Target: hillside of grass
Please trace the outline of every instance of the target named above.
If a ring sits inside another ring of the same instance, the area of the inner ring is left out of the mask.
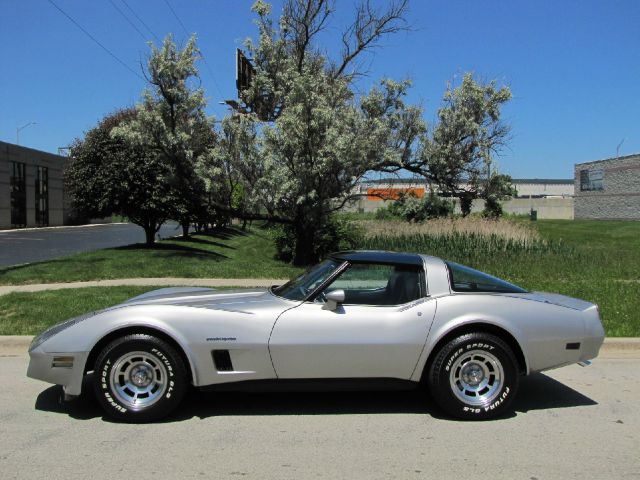
[[[120,287],[97,287],[47,291],[28,293],[12,293],[0,296],[0,335],[35,335],[40,333],[51,325],[70,318],[118,304],[128,299],[156,288],[148,287],[118,286]]]
[[[268,278],[285,279],[297,275],[301,270],[274,259],[275,248],[267,231],[256,228],[245,231],[238,228],[227,228],[204,234],[193,235],[187,240],[178,239],[162,240],[153,249],[140,244],[76,254],[48,261],[10,267],[0,268],[0,285],[67,282],[109,279],[145,277],[228,278]]]
[[[555,292],[584,299],[600,305],[604,325],[608,336],[640,336],[640,222],[557,220],[488,222],[477,219],[466,219],[461,222],[439,221],[416,225],[368,219],[364,222],[355,217],[365,232],[360,248],[380,249],[426,253],[462,263],[505,279],[530,290]],[[193,236],[188,240],[168,239],[152,249],[137,245],[79,254],[41,263],[0,269],[0,284],[50,283],[106,279],[145,277],[238,278],[291,278],[302,270],[274,259],[275,249],[268,231],[255,228],[248,231],[232,228]],[[84,304],[68,291],[0,296],[0,311],[11,308],[14,318],[40,318],[49,308],[49,303],[59,300],[59,317],[63,318],[92,305]],[[108,297],[105,306],[118,299]],[[24,314],[23,309],[32,308],[37,309]]]

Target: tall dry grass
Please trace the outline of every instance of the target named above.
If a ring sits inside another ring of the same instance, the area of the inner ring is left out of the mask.
[[[421,223],[413,223],[397,220],[387,220],[383,221],[365,220],[357,222],[362,228],[366,237],[392,237],[416,235],[426,235],[438,237],[455,234],[464,235],[477,235],[485,237],[496,236],[506,240],[511,240],[523,244],[539,242],[541,238],[537,230],[526,224],[502,219],[492,220],[474,217],[450,218],[428,220]]]
[[[431,220],[421,223],[410,223],[402,221],[388,220],[379,221],[369,220],[357,222],[363,233],[360,248],[423,253],[469,264],[476,264],[488,261],[503,261],[508,257],[516,257],[523,254],[558,253],[568,252],[560,241],[548,241],[540,237],[537,231],[527,224],[506,220],[492,220],[468,217],[464,218]]]

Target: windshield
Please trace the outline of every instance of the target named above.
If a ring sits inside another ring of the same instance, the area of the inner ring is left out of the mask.
[[[308,295],[329,278],[343,262],[331,259],[327,259],[308,270],[296,278],[281,286],[273,289],[272,292],[277,295],[292,300],[301,301],[306,299]]]
[[[528,293],[522,288],[500,279],[474,269],[452,262],[446,262],[450,272],[452,290],[459,292],[489,292],[512,293]]]

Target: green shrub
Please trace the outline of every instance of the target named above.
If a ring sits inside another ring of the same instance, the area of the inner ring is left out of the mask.
[[[276,248],[276,252],[274,256],[275,259],[289,263],[292,263],[295,245],[295,236],[292,227],[288,225],[278,225],[272,227],[270,231]]]
[[[483,211],[483,216],[490,218],[498,218],[502,216],[504,212],[502,206],[501,201],[511,198],[517,195],[517,191],[513,185],[511,177],[509,175],[499,174],[492,175],[485,187],[485,191],[483,197],[485,200],[485,207]]]
[[[364,236],[363,229],[356,224],[340,216],[334,215],[329,217],[326,223],[318,228],[314,233],[314,244],[309,247],[313,249],[314,256],[320,259],[326,257],[330,253],[338,251],[353,249],[362,243]],[[280,225],[272,228],[272,234],[276,249],[275,259],[289,263],[292,262],[296,246],[296,239],[295,230],[293,225]]]
[[[421,222],[430,219],[448,217],[452,215],[454,210],[454,204],[450,201],[436,195],[432,191],[429,195],[419,198],[412,192],[406,194],[400,194],[399,198],[387,207],[380,208],[376,212],[376,219],[381,220],[398,219],[402,219],[413,222]]]
[[[375,212],[375,220],[399,220],[403,218],[398,214],[397,210],[393,208],[393,203],[391,205],[379,208]]]
[[[482,213],[483,216],[487,218],[497,218],[502,217],[504,213],[502,206],[498,198],[493,197],[489,197],[485,199],[485,207]]]
[[[428,196],[424,197],[419,204],[419,207],[416,211],[413,221],[422,221],[437,218],[448,217],[452,215],[454,210],[454,203],[431,192]]]

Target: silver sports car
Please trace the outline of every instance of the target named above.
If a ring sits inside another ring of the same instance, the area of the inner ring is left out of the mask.
[[[482,419],[505,413],[517,393],[520,376],[574,363],[585,363],[596,356],[605,336],[596,304],[560,295],[528,291],[507,282],[459,264],[420,254],[369,251],[348,251],[334,254],[286,284],[265,289],[217,290],[202,288],[166,288],[140,295],[114,307],[73,318],[47,329],[31,343],[28,376],[63,386],[65,399],[80,395],[84,376],[93,371],[93,386],[99,402],[110,416],[126,421],[151,421],[167,415],[180,403],[189,385],[214,389],[254,389],[271,388],[302,389],[411,388],[425,386],[443,410],[463,419]]]

